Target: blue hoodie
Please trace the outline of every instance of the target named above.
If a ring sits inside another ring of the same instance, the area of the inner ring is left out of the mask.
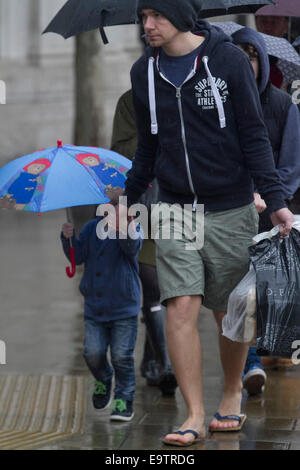
[[[232,35],[233,42],[236,44],[243,44],[247,43],[252,45],[258,53],[259,65],[259,76],[257,82],[259,92],[265,121],[270,134],[271,144],[272,142],[275,165],[280,176],[283,187],[285,200],[290,200],[300,185],[300,115],[298,107],[293,103],[290,95],[272,85],[269,80],[270,74],[270,70],[269,59],[263,37],[255,30],[248,28],[242,28]]]
[[[260,192],[274,211],[285,206],[280,180],[274,165],[270,143],[264,123],[256,84],[248,57],[233,44],[227,35],[203,21],[199,21],[197,33],[206,36],[201,51],[201,56],[196,58],[193,69],[182,86],[177,88],[163,77],[159,68],[160,51],[148,46],[142,57],[132,66],[131,75],[134,102],[138,132],[138,145],[132,169],[127,175],[126,188],[125,193],[128,197],[129,204],[137,201],[155,175],[159,183],[161,201],[173,203],[190,204],[198,202],[205,205],[205,210],[224,210],[243,206],[253,201],[253,179]]]

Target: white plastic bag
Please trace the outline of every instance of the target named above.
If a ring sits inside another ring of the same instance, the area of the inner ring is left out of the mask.
[[[256,276],[254,268],[251,264],[249,271],[231,293],[229,298],[227,312],[222,321],[223,335],[233,341],[242,342],[251,342],[254,337],[255,339],[256,329]]]

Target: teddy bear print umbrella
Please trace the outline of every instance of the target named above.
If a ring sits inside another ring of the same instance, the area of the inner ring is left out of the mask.
[[[107,203],[123,191],[127,171],[131,168],[131,161],[117,153],[103,148],[81,147],[70,145],[63,146],[59,139],[56,147],[40,150],[32,154],[17,158],[0,168],[0,208],[13,209],[38,213],[76,206]]]
[[[18,158],[0,168],[0,208],[13,208],[20,210],[40,213],[68,207],[93,204],[100,204],[109,202],[114,194],[123,189],[126,177],[126,173],[131,167],[130,160],[112,151],[103,148],[79,147],[68,145],[63,146],[59,140],[57,147],[39,150],[38,152]]]

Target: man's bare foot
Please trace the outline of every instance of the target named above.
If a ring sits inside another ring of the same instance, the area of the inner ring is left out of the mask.
[[[163,442],[169,441],[174,442],[178,445],[179,444],[186,445],[190,443],[192,444],[196,439],[199,440],[205,439],[206,435],[206,430],[203,418],[197,420],[193,419],[187,419],[183,425],[178,429],[179,431],[194,430],[198,435],[197,439],[193,433],[187,433],[183,435],[172,433],[167,434],[163,440]]]
[[[228,393],[224,393],[218,412],[221,416],[234,415],[240,415],[241,411],[240,412],[241,407],[242,393],[241,391],[233,393],[232,392]],[[211,423],[209,427],[210,430],[217,429],[223,429],[227,428],[233,429],[239,426],[240,424],[238,420],[223,420],[221,421],[214,418]]]

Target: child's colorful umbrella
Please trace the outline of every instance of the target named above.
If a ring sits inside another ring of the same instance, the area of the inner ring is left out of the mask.
[[[7,208],[40,213],[75,206],[107,203],[124,188],[126,173],[131,167],[130,160],[112,151],[103,148],[81,147],[69,145],[63,146],[59,139],[56,147],[42,150],[13,160],[0,169],[0,208]]]

